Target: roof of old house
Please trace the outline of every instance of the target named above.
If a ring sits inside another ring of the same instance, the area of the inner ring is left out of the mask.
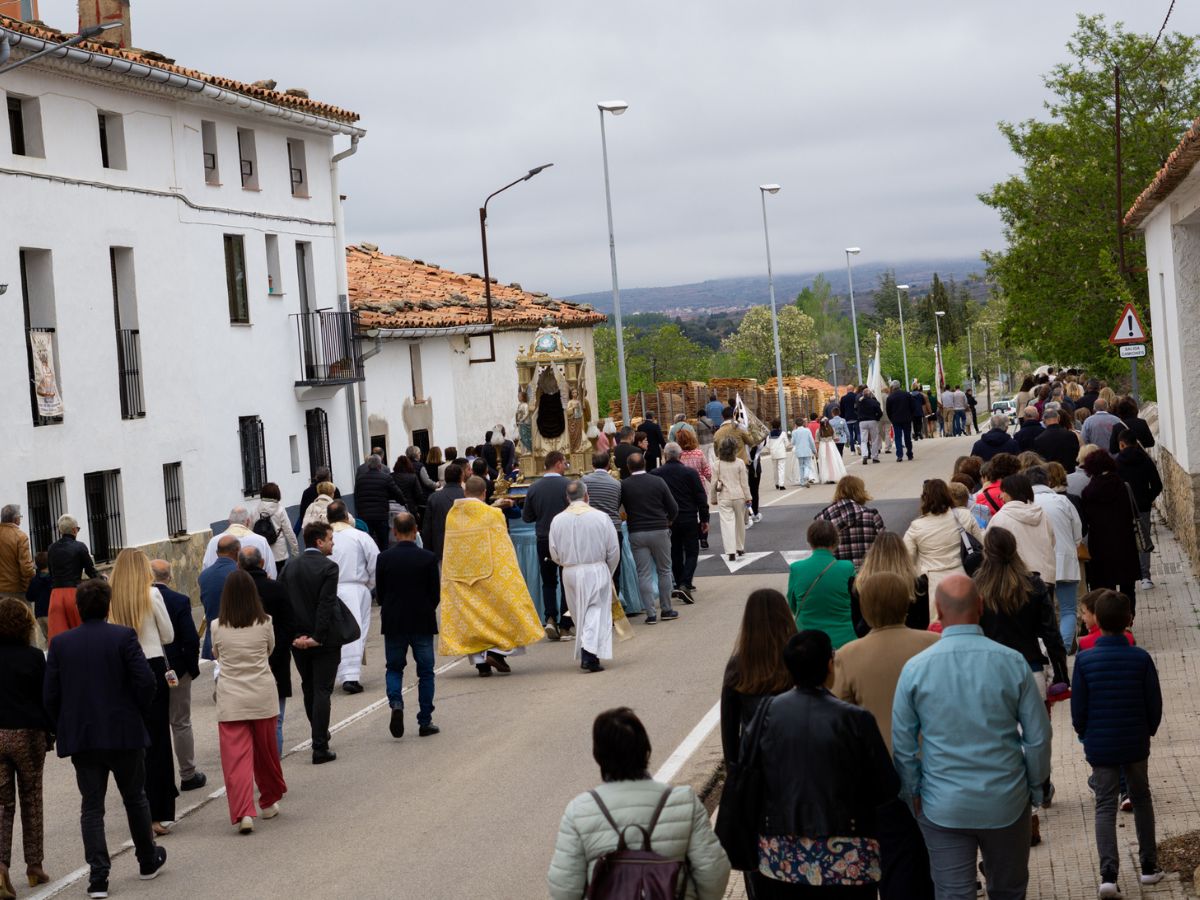
[[[368,329],[443,328],[485,324],[487,320],[483,278],[476,274],[459,274],[419,260],[385,254],[371,243],[347,247],[347,267],[351,308],[359,313],[361,326]],[[492,281],[493,325],[499,330],[540,327],[548,316],[560,327],[589,326],[603,322],[607,318],[589,305],[551,298],[544,293],[526,291],[518,284],[500,285]]]
[[[1129,228],[1138,227],[1162,201],[1166,199],[1187,177],[1200,159],[1200,119],[1197,119],[1169,156],[1166,162],[1148,186],[1142,192],[1124,217],[1123,224]]]
[[[342,122],[356,122],[360,118],[357,113],[329,104],[311,99],[301,94],[276,90],[263,86],[205,73],[177,65],[174,61],[157,52],[135,49],[119,49],[110,44],[96,41],[84,41],[77,45],[81,50],[126,60],[207,83],[215,87],[234,92],[281,107],[297,110],[324,118]],[[40,23],[27,22],[0,15],[0,25],[12,31],[49,42],[62,43],[75,36],[62,32]]]

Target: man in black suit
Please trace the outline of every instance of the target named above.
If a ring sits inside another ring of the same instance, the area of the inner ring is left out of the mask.
[[[133,629],[106,623],[112,591],[105,580],[91,579],[80,585],[75,598],[82,624],[57,636],[50,645],[45,681],[45,706],[56,724],[57,756],[71,758],[82,798],[81,827],[86,860],[90,868],[89,897],[106,897],[111,864],[104,829],[105,797],[110,772],[123,799],[142,880],[155,879],[166,861],[166,850],[155,845],[148,802],[145,793],[145,752],[150,740],[143,720],[150,715],[157,684]]]
[[[402,512],[393,519],[393,531],[396,543],[377,558],[376,583],[386,661],[386,689],[391,713],[389,729],[393,737],[400,738],[404,732],[402,688],[408,650],[411,646],[418,677],[418,721],[420,737],[436,734],[441,730],[432,722],[435,683],[434,668],[434,637],[438,632],[436,611],[440,600],[440,582],[437,558],[431,552],[416,546],[417,526],[414,516]]]
[[[698,472],[680,462],[682,448],[676,442],[669,442],[664,449],[665,463],[652,473],[666,482],[677,504],[678,512],[670,527],[670,545],[672,572],[675,585],[671,599],[678,599],[687,604],[693,604],[695,587],[692,583],[698,559],[700,534],[707,534],[709,525],[709,506],[706,492]]]
[[[565,477],[566,465],[564,454],[558,451],[551,451],[545,456],[543,476],[528,489],[522,511],[522,521],[535,523],[536,542],[542,585],[542,600],[547,640],[557,641],[574,631],[564,595],[560,615],[558,593],[561,570],[550,556],[549,535],[552,519],[569,506],[566,494],[567,481]]]
[[[272,619],[275,647],[269,657],[269,664],[276,683],[279,700],[279,712],[276,731],[277,745],[282,758],[283,749],[283,725],[287,698],[292,697],[291,676],[291,645],[295,630],[294,616],[289,595],[280,582],[270,578],[263,567],[263,558],[257,547],[248,546],[239,550],[238,565],[251,576],[265,611]]]
[[[423,520],[422,535],[424,547],[434,554],[438,560],[442,559],[446,518],[455,501],[465,497],[462,485],[464,478],[463,468],[458,463],[450,463],[445,470],[445,486],[429,495]]]
[[[311,726],[313,765],[335,761],[336,753],[329,748],[329,724],[332,692],[341,654],[341,645],[331,641],[330,629],[337,602],[338,566],[329,557],[333,549],[333,530],[326,522],[312,522],[304,528],[303,535],[306,550],[288,564],[280,575],[279,582],[287,591],[294,619],[291,646],[297,669],[301,678],[305,710]]]
[[[658,466],[666,441],[660,427],[655,420],[655,413],[647,412],[639,430],[645,434],[648,442],[645,454],[646,466],[647,471],[652,470]]]
[[[906,446],[908,461],[913,459],[912,431],[913,423],[913,413],[912,394],[902,389],[899,381],[893,380],[890,386],[890,390],[886,399],[886,412],[894,430],[894,438],[897,461],[903,462]]]
[[[169,714],[175,752],[178,764],[181,790],[188,791],[204,787],[207,782],[206,775],[196,769],[191,713],[192,686],[195,679],[199,677],[199,660],[200,642],[192,611],[192,605],[189,597],[170,588],[172,577],[172,566],[167,560],[157,559],[151,562],[154,584],[162,596],[174,630],[174,640],[164,648],[168,667],[176,673],[178,685],[169,692]]]

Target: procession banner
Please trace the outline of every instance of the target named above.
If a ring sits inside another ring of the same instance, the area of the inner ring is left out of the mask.
[[[50,418],[63,416],[64,409],[56,378],[54,362],[53,335],[49,332],[29,331],[29,338],[33,361],[35,394],[37,402],[39,415]]]

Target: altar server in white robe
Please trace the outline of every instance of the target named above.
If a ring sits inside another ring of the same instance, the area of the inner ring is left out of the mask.
[[[612,577],[620,558],[619,544],[612,520],[608,515],[589,506],[586,486],[580,481],[572,481],[567,487],[568,508],[553,518],[549,536],[549,548],[552,559],[562,567],[562,588],[576,628],[575,655],[581,659],[581,668],[588,672],[604,671],[599,660],[612,658]]]
[[[343,501],[335,500],[327,507],[327,517],[334,533],[331,558],[339,566],[338,596],[360,625],[361,634],[357,641],[343,645],[341,659],[336,677],[346,693],[355,694],[363,692],[360,680],[363,653],[371,622],[372,600],[371,591],[375,586],[378,546],[368,533],[357,529],[350,518]]]

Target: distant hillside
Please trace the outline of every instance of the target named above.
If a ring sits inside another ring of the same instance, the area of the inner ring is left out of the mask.
[[[644,288],[621,288],[622,312],[654,312],[676,315],[719,309],[738,309],[766,302],[769,296],[766,274],[759,276],[719,279],[690,284]],[[971,276],[984,274],[984,264],[976,257],[901,263],[863,263],[854,265],[855,300],[870,294],[878,286],[879,277],[889,270],[895,270],[898,283],[909,283],[915,296],[927,291],[935,271],[942,280],[954,279],[965,284]],[[811,285],[818,274],[823,274],[835,294],[847,296],[846,308],[848,312],[848,281],[845,267],[821,272],[775,275],[776,298],[779,303],[791,302],[802,289]],[[606,313],[612,312],[611,291],[602,291],[571,296],[565,299],[587,303]],[[977,295],[982,299],[984,292],[981,284]]]

